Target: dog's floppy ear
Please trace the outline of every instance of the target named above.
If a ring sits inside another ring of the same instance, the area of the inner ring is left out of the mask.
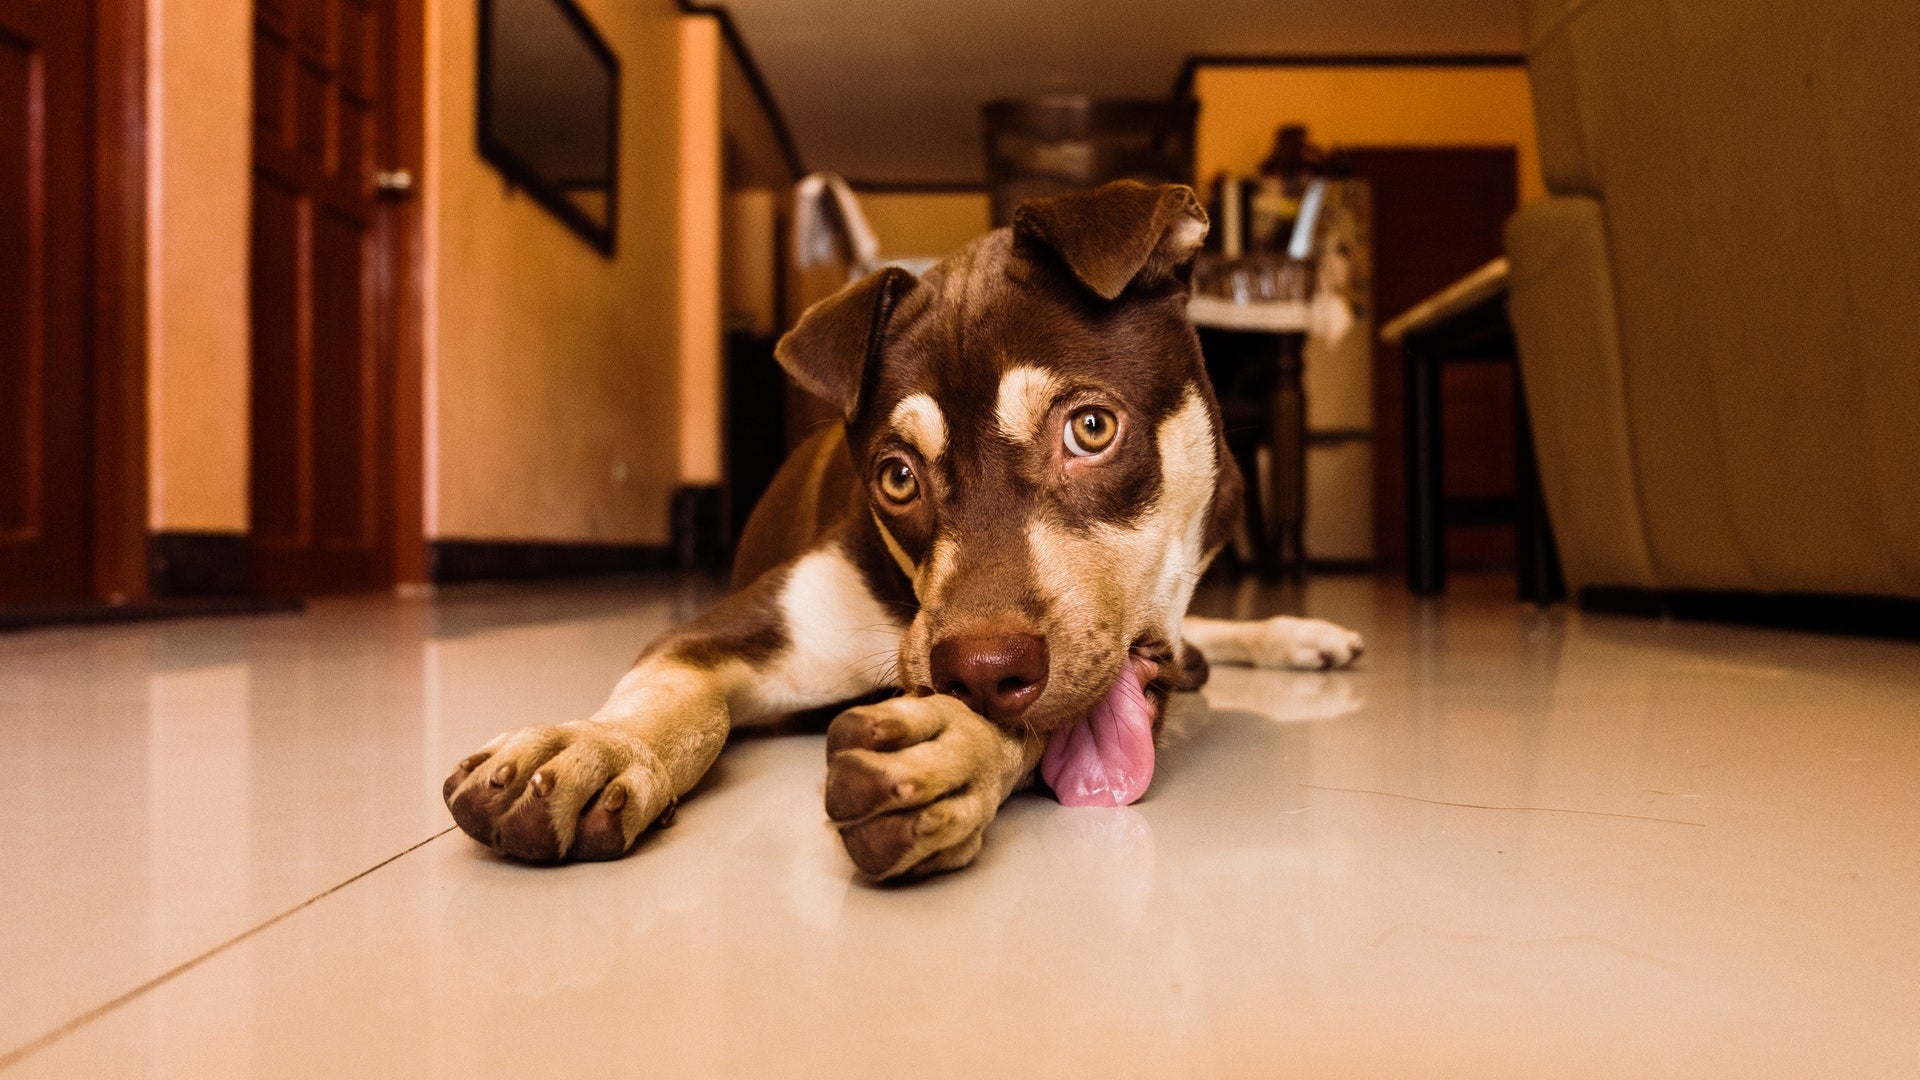
[[[1117,298],[1130,284],[1154,285],[1170,279],[1193,259],[1208,232],[1209,222],[1191,187],[1175,184],[1152,186],[1122,179],[1092,190],[1028,200],[1016,209],[1014,223],[1015,237],[1047,247],[1059,256],[1082,284],[1107,301]]]
[[[846,419],[852,421],[859,406],[863,383],[896,304],[918,281],[911,273],[894,266],[876,272],[807,308],[793,329],[776,343],[775,358],[803,389],[838,407]]]

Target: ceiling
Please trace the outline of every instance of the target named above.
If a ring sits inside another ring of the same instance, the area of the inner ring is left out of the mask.
[[[1161,97],[1168,93],[1186,57],[1198,55],[1519,53],[1523,43],[1517,0],[1026,0],[726,0],[726,5],[787,121],[806,167],[836,171],[856,180],[881,183],[977,183],[984,177],[978,115],[984,101],[1072,91],[1103,97]]]

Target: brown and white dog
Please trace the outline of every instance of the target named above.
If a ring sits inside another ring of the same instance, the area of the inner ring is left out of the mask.
[[[918,278],[897,268],[878,272],[813,306],[776,348],[779,361],[799,384],[841,409],[846,424],[813,437],[788,460],[748,522],[734,568],[735,594],[697,620],[654,641],[590,719],[506,732],[460,763],[443,787],[451,815],[467,834],[505,854],[533,861],[608,859],[622,855],[712,766],[733,727],[771,723],[798,711],[855,703],[830,723],[825,808],[857,867],[875,879],[917,876],[969,864],[1002,802],[1036,774],[1068,805],[1121,805],[1138,799],[1153,776],[1154,740],[1169,692],[1202,684],[1207,660],[1314,669],[1347,664],[1362,651],[1359,635],[1315,619],[1226,622],[1184,617],[1193,588],[1241,514],[1242,480],[1222,441],[1217,405],[1186,310],[1188,269],[1208,226],[1190,188],[1123,183],[1023,204],[1012,227],[985,235]]]

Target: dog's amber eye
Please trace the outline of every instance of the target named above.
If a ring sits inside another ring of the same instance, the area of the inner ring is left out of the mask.
[[[1073,413],[1068,419],[1065,430],[1065,444],[1069,452],[1077,456],[1092,456],[1098,454],[1111,445],[1118,431],[1118,420],[1112,412],[1101,408],[1084,408]]]
[[[911,467],[905,460],[895,457],[883,461],[878,476],[878,485],[884,497],[893,503],[902,505],[912,502],[918,495],[918,483]]]

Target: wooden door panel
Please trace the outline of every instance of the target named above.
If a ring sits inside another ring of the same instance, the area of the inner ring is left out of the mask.
[[[304,453],[307,410],[301,390],[305,383],[303,329],[294,314],[299,311],[301,252],[305,245],[301,201],[281,184],[269,178],[254,182],[250,299],[250,314],[254,371],[251,395],[251,530],[256,544],[295,550],[309,541],[304,511],[309,483]]]
[[[379,336],[388,325],[390,237],[371,182],[376,159],[388,144],[383,51],[391,47],[392,0],[258,0],[256,11],[256,112],[253,318],[255,408],[253,477],[255,586],[265,591],[312,592],[379,587],[393,580],[392,417],[394,343]]]
[[[325,546],[367,547],[375,543],[374,494],[377,483],[373,433],[375,367],[367,329],[368,231],[364,225],[324,208],[316,214],[313,238],[313,358],[312,404],[314,460],[328,467],[315,469],[313,484],[314,540]]]
[[[254,149],[256,161],[284,149],[283,141],[292,129],[290,110],[292,99],[289,83],[293,69],[288,48],[280,36],[259,31],[255,36],[254,63]],[[262,15],[261,25],[269,21]]]
[[[293,145],[300,157],[302,166],[323,172],[330,143],[328,119],[333,92],[331,73],[314,70],[310,56],[302,50],[302,62],[295,63],[295,128]]]
[[[0,0],[0,602],[80,601],[89,593],[90,438],[88,313],[90,273],[91,5],[68,0]]]
[[[0,275],[0,534],[12,538],[31,531],[38,516],[38,474],[41,355],[31,321],[41,304],[41,290],[28,274]],[[30,46],[0,31],[0,256],[10,265],[28,267],[36,261],[38,214],[33,204],[39,194],[32,178],[41,150],[36,123],[35,55]]]
[[[377,70],[378,43],[373,34],[379,23],[358,3],[344,3],[340,7],[337,44],[341,77],[346,88],[364,100],[371,100],[376,92],[374,77]]]

